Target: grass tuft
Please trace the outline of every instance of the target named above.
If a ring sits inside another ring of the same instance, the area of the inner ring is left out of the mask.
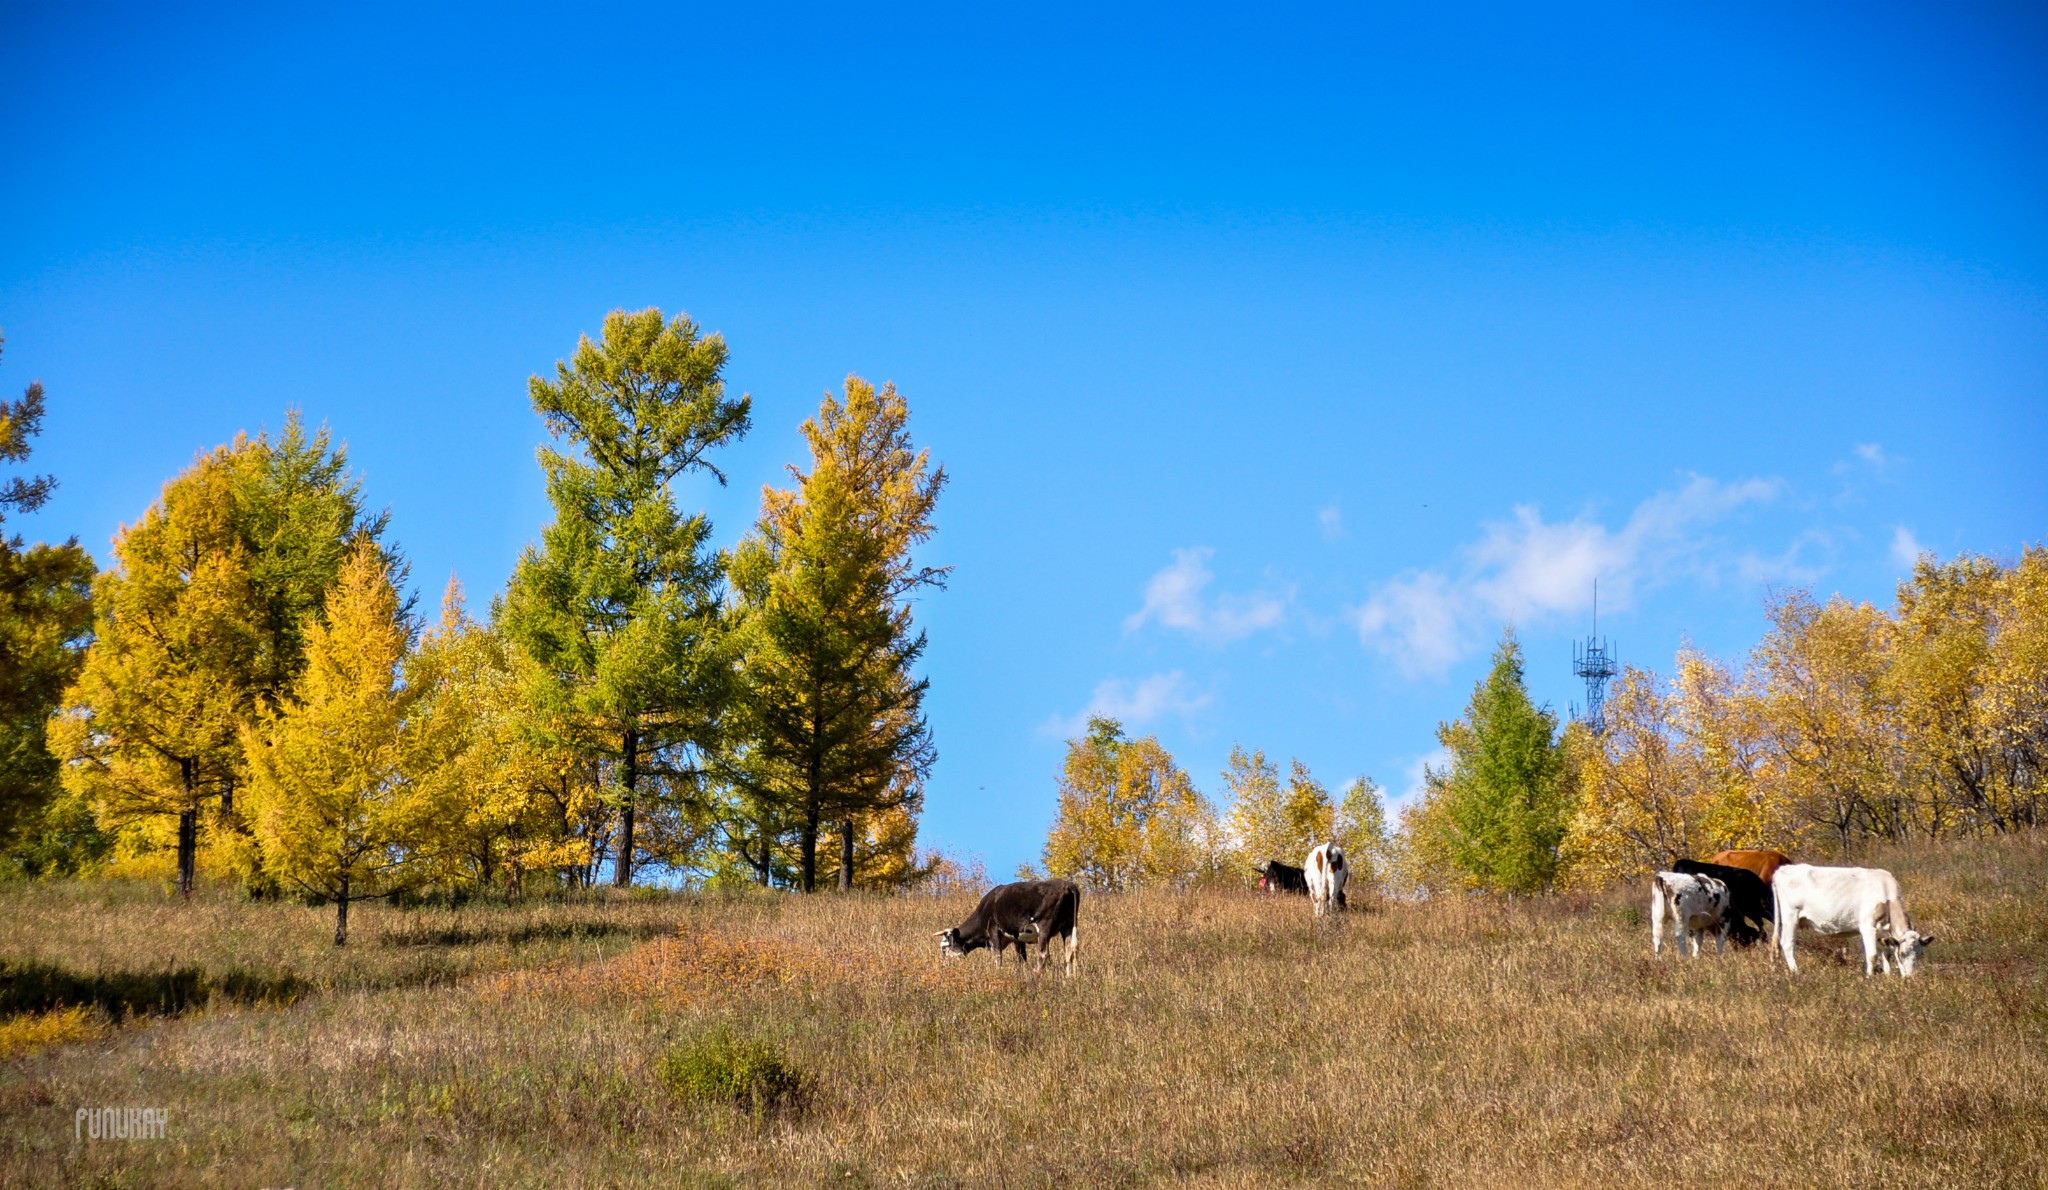
[[[720,1025],[690,1041],[672,1047],[664,1054],[660,1067],[660,1079],[673,1095],[686,1101],[742,1108],[758,1117],[768,1113],[793,1114],[804,1102],[806,1081],[777,1044],[764,1038],[740,1036]]]

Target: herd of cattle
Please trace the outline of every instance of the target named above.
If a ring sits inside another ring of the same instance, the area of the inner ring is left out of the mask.
[[[1742,947],[1769,936],[1791,971],[1798,971],[1793,945],[1799,924],[1831,937],[1861,936],[1866,976],[1877,963],[1889,974],[1895,960],[1901,977],[1910,977],[1933,936],[1920,934],[1910,925],[1897,879],[1887,870],[1797,864],[1776,850],[1721,851],[1709,861],[1682,860],[1652,876],[1650,910],[1653,953],[1661,954],[1667,922],[1679,949],[1698,957],[1703,935],[1715,934],[1717,954],[1732,940]],[[1027,943],[1038,943],[1038,967],[1046,966],[1054,940],[1064,941],[1063,970],[1071,975],[1077,958],[1080,888],[1068,880],[1054,879],[1000,885],[987,892],[964,923],[938,932],[942,954],[956,958],[987,946],[1000,963],[1006,948],[1015,945],[1020,963],[1028,961]],[[1273,859],[1255,869],[1262,893],[1307,895],[1316,918],[1345,909],[1348,871],[1343,853],[1333,842],[1315,846],[1299,868]]]

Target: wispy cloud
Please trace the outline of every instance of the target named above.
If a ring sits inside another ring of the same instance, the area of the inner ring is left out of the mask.
[[[1535,506],[1517,506],[1511,520],[1487,524],[1479,540],[1464,548],[1456,566],[1407,572],[1382,584],[1364,604],[1351,611],[1362,643],[1392,658],[1407,676],[1438,675],[1482,645],[1499,622],[1531,623],[1588,610],[1595,578],[1599,579],[1601,603],[1617,610],[1630,607],[1638,590],[1690,575],[1712,581],[1723,559],[1707,548],[1704,530],[1743,506],[1770,502],[1780,493],[1779,482],[1755,479],[1730,484],[1696,476],[1680,488],[1655,495],[1638,506],[1618,531],[1585,516],[1566,522],[1547,522]]]
[[[1318,509],[1317,518],[1322,537],[1326,540],[1332,541],[1340,539],[1344,533],[1342,513],[1339,505],[1331,504]]]
[[[1452,756],[1448,749],[1440,747],[1413,759],[1403,768],[1404,783],[1400,791],[1388,800],[1387,808],[1389,815],[1396,815],[1404,808],[1421,800],[1427,789],[1425,770],[1446,771],[1452,763]]]
[[[1917,563],[1921,555],[1927,552],[1926,548],[1906,526],[1900,524],[1894,528],[1890,549],[1893,560],[1904,569],[1911,570]]]
[[[1089,702],[1081,712],[1069,717],[1055,714],[1040,726],[1041,734],[1059,737],[1071,737],[1082,731],[1091,717],[1099,715],[1117,719],[1128,727],[1149,725],[1168,715],[1188,717],[1209,704],[1211,696],[1193,690],[1182,671],[1175,670],[1138,679],[1107,678],[1097,684]]]
[[[1151,621],[1213,643],[1225,643],[1280,624],[1285,612],[1288,599],[1268,593],[1207,595],[1206,589],[1215,577],[1206,564],[1215,551],[1207,547],[1174,550],[1174,561],[1154,575],[1147,585],[1144,605],[1124,621],[1125,631],[1134,631]]]

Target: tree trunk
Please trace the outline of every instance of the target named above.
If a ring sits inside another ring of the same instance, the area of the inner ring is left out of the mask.
[[[337,920],[334,943],[337,947],[345,946],[347,937],[347,923],[349,907],[349,878],[345,875],[341,878],[340,895],[337,901]]]
[[[635,809],[634,798],[637,781],[637,754],[638,738],[636,729],[628,728],[624,733],[622,741],[623,784],[625,789],[625,800],[622,809],[621,831],[615,866],[614,883],[616,887],[623,888],[631,886],[635,828]]]
[[[807,801],[805,816],[800,835],[800,886],[802,891],[807,894],[815,891],[815,884],[819,822],[819,812],[815,799]]]
[[[750,855],[749,862],[755,867],[758,882],[763,888],[771,886],[772,872],[772,842],[770,833],[763,825],[760,829],[759,837],[760,855],[757,863]]]
[[[191,759],[180,760],[181,783],[185,808],[180,811],[178,845],[178,878],[180,896],[189,900],[193,890],[196,868],[197,801],[195,765]]]
[[[198,813],[196,809],[187,809],[179,813],[178,842],[178,887],[180,895],[188,900],[192,894],[195,881],[196,863],[196,841]]]
[[[838,891],[843,893],[851,891],[855,844],[853,820],[847,819],[841,823],[841,857],[838,881]]]

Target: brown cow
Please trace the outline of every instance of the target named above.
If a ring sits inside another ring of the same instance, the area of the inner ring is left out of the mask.
[[[1712,856],[1711,863],[1745,869],[1754,873],[1768,886],[1779,866],[1793,862],[1790,857],[1781,852],[1773,850],[1724,850]]]

